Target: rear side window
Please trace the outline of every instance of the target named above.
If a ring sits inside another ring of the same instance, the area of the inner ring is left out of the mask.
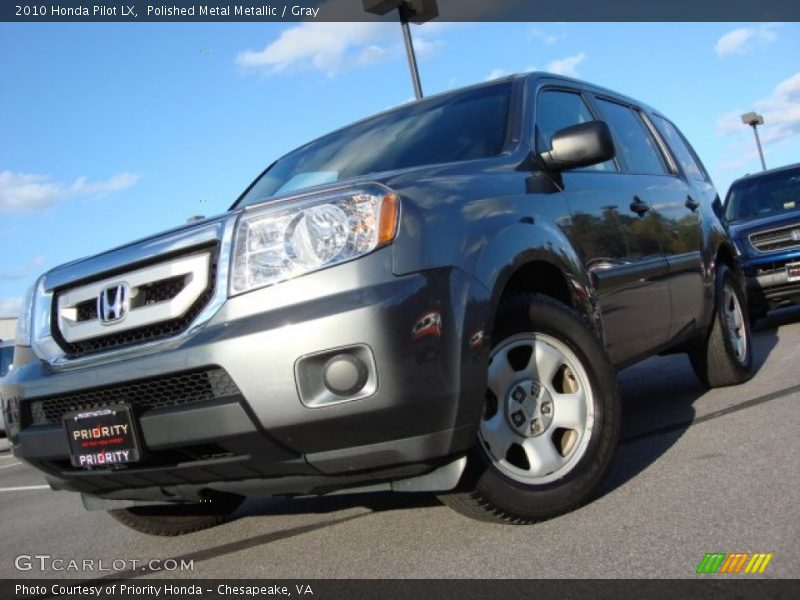
[[[676,159],[687,176],[693,179],[704,181],[708,179],[705,171],[695,153],[684,137],[671,122],[657,115],[653,115],[653,121],[654,125],[671,149]]]
[[[539,94],[536,113],[536,145],[539,152],[550,150],[553,135],[558,131],[567,127],[595,120],[595,118],[579,93],[557,90],[545,90]],[[613,161],[608,161],[604,163],[587,167],[581,170],[615,171],[616,167]]]
[[[615,140],[618,154],[621,155],[630,172],[638,174],[651,174],[662,175],[668,173],[666,166],[656,145],[640,116],[627,106],[599,98],[598,103],[607,123],[611,130]]]

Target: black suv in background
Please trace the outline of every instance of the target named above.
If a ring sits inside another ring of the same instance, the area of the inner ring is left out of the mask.
[[[607,473],[618,438],[620,411],[615,370],[660,352],[688,352],[696,374],[708,386],[736,385],[751,376],[752,354],[742,276],[734,248],[711,206],[719,197],[691,146],[667,117],[635,100],[573,79],[533,73],[442,94],[380,114],[315,140],[272,163],[226,213],[53,269],[38,279],[23,307],[15,367],[0,389],[15,454],[43,471],[53,488],[81,492],[86,508],[109,510],[114,517],[137,530],[158,534],[183,533],[218,523],[248,495],[324,494],[336,491],[437,491],[448,505],[477,518],[524,524],[566,512],[587,501]]]
[[[740,254],[740,258],[747,280],[750,314],[752,319],[763,317],[773,308],[800,302],[800,164],[795,164],[739,178],[730,186],[725,203],[725,216],[731,237]]]

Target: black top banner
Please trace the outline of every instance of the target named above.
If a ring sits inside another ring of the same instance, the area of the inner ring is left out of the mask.
[[[716,21],[741,22],[800,21],[800,0],[561,0],[550,2],[535,0],[294,0],[288,1],[246,0],[4,0],[0,4],[0,22],[233,22],[360,21],[397,19],[397,6],[404,5],[412,21],[424,21],[432,18],[439,21],[609,22],[685,22]]]

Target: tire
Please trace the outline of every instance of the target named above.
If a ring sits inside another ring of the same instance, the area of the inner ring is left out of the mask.
[[[620,404],[616,378],[604,348],[588,326],[574,310],[548,297],[535,294],[520,294],[501,304],[495,325],[489,370],[486,406],[480,424],[477,443],[469,452],[467,468],[461,482],[454,492],[440,496],[441,501],[458,512],[479,520],[516,524],[528,524],[568,512],[588,501],[608,472],[617,443],[620,420]]]
[[[107,511],[113,518],[124,525],[138,532],[158,536],[175,536],[182,535],[216,526],[226,521],[243,501],[244,497],[232,495],[226,495],[208,503],[186,504],[180,503],[164,505],[143,506]]]
[[[747,317],[747,306],[744,294],[727,265],[721,263],[717,268],[715,280],[714,311],[712,326],[703,342],[689,353],[690,362],[697,377],[706,387],[713,388],[740,384],[750,379],[753,374],[753,360],[751,326],[751,319]]]

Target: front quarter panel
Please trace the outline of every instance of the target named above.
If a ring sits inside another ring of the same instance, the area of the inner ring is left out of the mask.
[[[411,182],[402,180],[387,183],[401,194],[403,213],[394,251],[394,272],[400,274],[449,266],[460,269],[474,279],[474,286],[483,288],[487,303],[475,307],[486,330],[490,329],[497,303],[505,285],[518,268],[533,261],[542,261],[554,266],[566,275],[574,298],[579,300],[579,308],[588,317],[594,314],[593,294],[578,257],[562,229],[570,224],[569,208],[558,187],[543,174],[514,168],[497,166],[475,174],[463,173],[445,177],[432,177]],[[589,319],[599,330],[599,320]]]

